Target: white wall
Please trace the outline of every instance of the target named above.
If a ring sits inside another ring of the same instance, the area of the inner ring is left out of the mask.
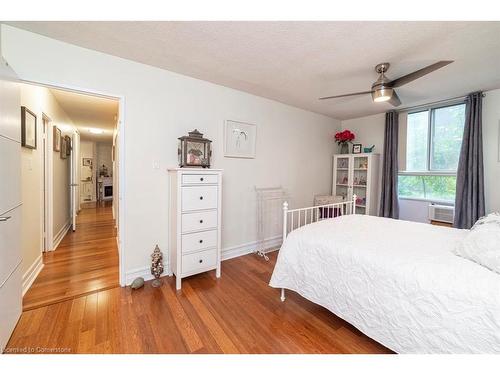
[[[166,168],[177,164],[177,138],[196,127],[214,142],[213,166],[224,169],[223,190],[223,248],[239,246],[256,240],[256,215],[254,186],[270,186],[281,185],[288,189],[293,198],[291,207],[312,203],[314,194],[330,193],[331,181],[331,158],[334,148],[331,135],[340,129],[339,121],[256,96],[152,67],[56,41],[39,35],[2,25],[3,54],[21,78],[66,87],[72,87],[124,97],[120,115],[124,117],[124,131],[119,135],[124,141],[123,157],[124,185],[119,187],[124,208],[121,228],[125,243],[123,253],[124,267],[127,273],[146,271],[150,261],[149,256],[156,243],[166,253],[168,241],[168,185]],[[256,159],[232,159],[223,157],[223,123],[226,118],[258,124]],[[34,55],[40,57],[35,65],[31,62]],[[160,169],[153,169],[154,162],[159,162]]]
[[[96,173],[99,174],[100,169],[104,164],[107,168],[109,176],[112,176],[113,170],[112,159],[111,155],[112,151],[112,144],[110,143],[96,142],[96,158],[97,162],[96,167]]]
[[[70,172],[70,166],[71,160],[69,155],[65,160],[60,157],[60,153],[51,151],[53,152],[53,228],[54,238],[56,238],[64,233],[71,220],[70,185],[71,181]],[[60,112],[51,116],[49,113],[51,120],[51,125],[56,125],[61,128],[65,125],[73,126],[70,118],[66,115],[62,109],[59,107]],[[63,136],[67,135],[71,136],[73,130],[69,131],[61,129]]]
[[[485,203],[487,212],[500,212],[500,193],[498,188],[500,180],[500,148],[500,89],[486,92],[486,96],[483,99],[483,154],[485,181]]]
[[[381,193],[381,174],[383,163],[384,130],[385,126],[385,113],[353,119],[345,120],[341,122],[342,130],[348,129],[354,133],[356,138],[352,143],[361,143],[363,148],[375,145],[375,149],[371,152],[380,154],[380,158],[378,176],[378,192]],[[377,213],[379,206],[380,200],[379,196],[374,198],[377,202]],[[352,146],[350,146],[350,152],[352,152]]]
[[[365,147],[375,145],[373,152],[383,154],[385,119],[385,113],[384,113],[358,118],[341,121],[342,130],[349,129],[357,136],[353,142],[354,143],[361,143]]]
[[[42,250],[43,205],[43,154],[42,133],[43,129],[42,112],[51,119],[50,126],[57,125],[61,130],[63,135],[71,135],[73,123],[60,106],[47,88],[24,84],[21,84],[21,104],[37,115],[37,149],[21,148],[22,171],[22,198],[23,202],[22,209],[23,222],[22,227],[22,238],[23,274],[28,270],[41,254]],[[70,159],[61,159],[58,152],[53,151],[52,144],[48,144],[48,152],[51,153],[53,164],[53,233],[54,237],[63,229],[70,219],[69,172]],[[66,126],[72,127],[69,131],[65,130]],[[51,127],[48,131],[53,132]]]
[[[500,181],[500,171],[499,152],[500,136],[499,132],[500,126],[500,90],[493,90],[485,92],[486,96],[483,99],[483,138],[484,156],[485,194],[486,212],[500,211],[500,195],[497,190],[498,181]],[[343,129],[348,129],[353,131],[357,137],[356,142],[364,144],[376,144],[375,152],[383,152],[385,114],[379,114],[370,116],[342,121],[341,125]],[[428,222],[428,208],[429,202],[425,201],[407,200],[400,200],[400,219],[423,222]],[[400,170],[404,169],[405,162],[404,157],[404,150],[401,144],[405,142],[406,134],[406,113],[401,113],[399,119],[400,127],[400,151],[399,158]]]

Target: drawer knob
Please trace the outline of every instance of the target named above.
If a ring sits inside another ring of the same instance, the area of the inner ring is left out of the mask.
[[[203,243],[203,240],[201,239],[200,238],[199,243]]]
[[[202,224],[203,222],[203,220],[200,220],[199,223]]]
[[[203,176],[202,178],[201,176],[200,181],[202,181],[203,183],[204,179]]]
[[[203,200],[203,196],[199,196],[201,197],[198,199]]]
[[[200,258],[199,263],[202,263],[204,261],[201,259]]]

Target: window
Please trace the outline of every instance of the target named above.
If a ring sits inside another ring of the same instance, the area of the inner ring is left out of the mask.
[[[455,196],[456,174],[461,146],[465,119],[465,104],[461,103],[442,107],[431,108],[408,114],[407,124],[406,171],[399,173],[399,196],[403,198],[411,198],[449,201],[453,201]]]
[[[398,180],[399,197],[403,198],[426,199],[438,201],[446,201],[453,202],[455,198],[456,182],[456,175],[422,175],[400,174]]]

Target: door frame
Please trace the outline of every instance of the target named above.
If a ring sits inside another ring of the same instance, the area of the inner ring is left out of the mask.
[[[125,187],[126,175],[125,167],[126,163],[125,152],[126,129],[125,124],[125,95],[104,92],[97,90],[58,83],[26,80],[20,78],[18,82],[41,86],[49,88],[63,90],[71,92],[117,100],[118,102],[118,115],[117,128],[119,135],[118,140],[119,148],[118,153],[119,169],[118,187],[119,192],[118,199],[118,220],[117,241],[119,260],[119,283],[122,287],[126,286],[125,257],[124,251],[126,240],[126,220],[125,216],[126,202],[124,198],[126,189]],[[52,135],[50,131],[48,135],[49,145],[51,145]],[[52,153],[48,152],[50,161]],[[53,194],[52,188],[49,195]]]
[[[53,214],[53,155],[52,151],[53,145],[52,121],[49,116],[42,112],[42,127],[48,127],[41,130],[46,132],[44,139],[46,148],[45,153],[42,157],[42,160],[44,172],[41,176],[41,183],[43,187],[41,194],[42,197],[41,202],[41,208],[44,215],[41,234],[42,238],[41,245],[42,247],[41,252],[53,251],[53,228],[52,224]],[[43,231],[45,225],[45,240]]]
[[[78,215],[80,198],[78,188],[81,181],[80,180],[78,171],[80,167],[79,160],[80,160],[79,149],[80,135],[77,129],[74,129],[71,138],[72,151],[70,157],[70,197],[71,229],[74,232],[76,229],[76,216]]]

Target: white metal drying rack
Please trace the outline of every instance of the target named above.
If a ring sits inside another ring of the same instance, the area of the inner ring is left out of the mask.
[[[276,214],[275,223],[281,224],[282,207],[283,203],[288,199],[287,191],[280,186],[278,187],[261,188],[255,187],[257,198],[257,247],[254,252],[268,261],[270,259],[266,254],[266,233],[265,229],[271,227],[273,218],[268,215]]]

